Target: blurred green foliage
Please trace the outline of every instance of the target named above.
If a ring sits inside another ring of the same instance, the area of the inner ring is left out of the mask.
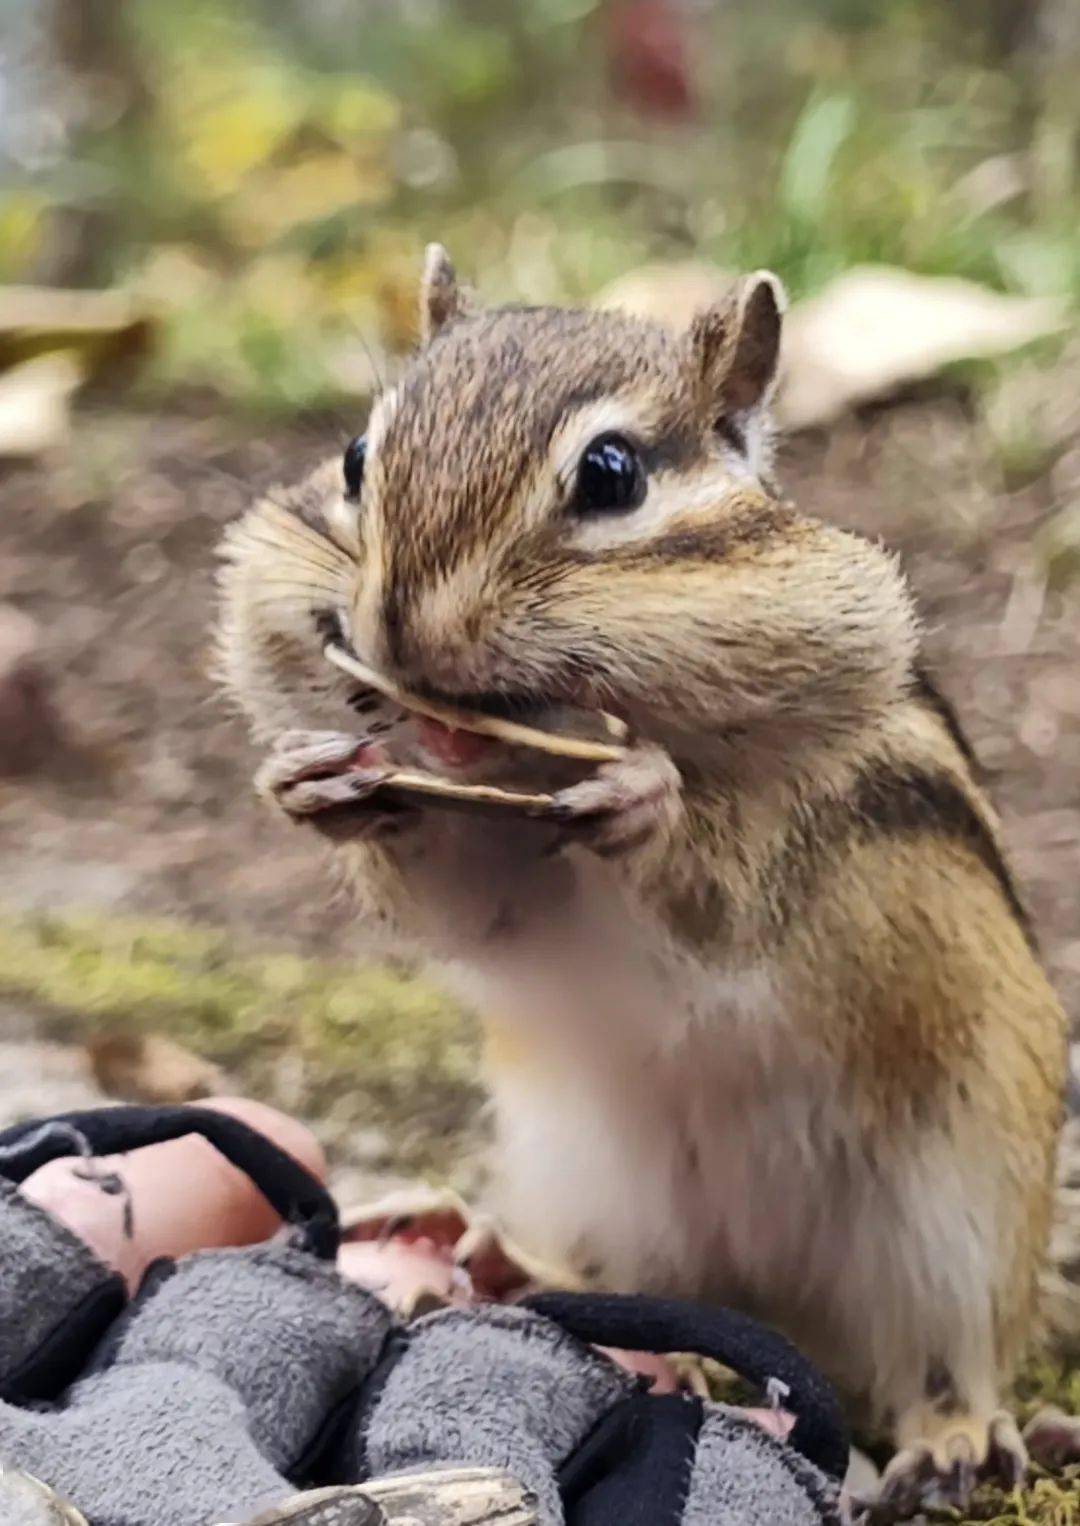
[[[856,261],[882,260],[930,273],[957,273],[1024,293],[1080,290],[1076,183],[1078,59],[1016,37],[1008,6],[975,0],[689,0],[685,8],[689,110],[671,116],[650,109],[648,82],[618,89],[618,62],[633,27],[648,31],[648,8],[594,0],[318,0],[301,7],[284,0],[133,0],[112,9],[115,30],[104,67],[123,103],[113,114],[84,112],[51,164],[8,168],[0,195],[0,279],[33,279],[63,237],[82,239],[81,281],[133,286],[168,312],[156,380],[209,386],[247,401],[291,407],[367,390],[386,353],[409,341],[419,246],[437,236],[490,295],[535,300],[583,297],[637,262],[692,254],[731,267],[773,266],[800,295]]]

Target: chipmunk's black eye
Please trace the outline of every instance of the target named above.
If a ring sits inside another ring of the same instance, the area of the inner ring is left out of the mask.
[[[358,436],[349,443],[344,453],[343,468],[346,496],[352,500],[359,497],[363,481],[367,445],[365,436]]]
[[[610,433],[599,436],[588,445],[579,464],[573,509],[580,513],[625,512],[638,507],[645,498],[646,476],[639,454],[630,442],[621,435]]]

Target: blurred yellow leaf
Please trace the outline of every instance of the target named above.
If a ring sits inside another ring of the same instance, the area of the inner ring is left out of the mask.
[[[297,253],[272,253],[255,260],[243,273],[235,289],[238,300],[243,304],[256,310],[268,319],[284,324],[304,324],[311,328],[318,320],[318,301],[310,263]]]
[[[276,70],[262,74],[250,72],[236,76],[225,70],[213,78],[217,88],[188,100],[176,99],[172,107],[182,141],[182,160],[211,195],[219,197],[234,193],[249,173],[267,160],[301,122],[306,102],[302,93],[292,89]]]
[[[189,307],[208,300],[219,286],[221,277],[193,247],[167,245],[153,250],[138,273],[134,288],[138,295],[155,304],[170,308]]]
[[[362,331],[366,328],[369,343],[378,342],[390,349],[400,351],[414,344],[418,336],[419,277],[420,267],[415,239],[404,233],[400,235],[385,233],[372,239],[361,254],[344,255],[322,265],[318,278],[323,288],[327,306],[347,317],[352,328]]]
[[[9,286],[0,288],[0,457],[33,457],[51,448],[68,434],[70,399],[85,378],[109,364],[144,354],[153,328],[145,304],[124,293]]]
[[[729,294],[734,278],[717,267],[694,262],[652,264],[638,268],[617,279],[597,295],[593,304],[603,309],[624,311],[636,317],[660,323],[676,330],[687,328],[697,313],[722,300]]]
[[[0,369],[51,352],[66,351],[78,355],[84,368],[89,371],[107,362],[140,354],[148,344],[153,323],[145,302],[126,293],[55,289],[13,285],[0,288]]]
[[[349,147],[358,135],[384,135],[397,129],[401,119],[401,105],[393,96],[373,82],[362,80],[352,80],[342,86],[332,97],[318,114],[319,123],[330,135]]]
[[[44,215],[48,204],[42,196],[28,189],[6,191],[0,202],[0,278],[13,278],[28,269],[41,247]]]
[[[415,343],[418,337],[419,305],[416,267],[414,261],[409,271],[399,268],[387,269],[378,285],[377,298],[382,333],[385,341],[392,349],[403,350]]]
[[[21,458],[39,455],[61,442],[68,435],[70,398],[83,379],[83,368],[77,357],[67,352],[40,355],[19,365],[0,377],[0,456]]]
[[[259,246],[265,244],[294,227],[325,218],[350,207],[376,204],[387,198],[392,186],[386,170],[372,157],[363,161],[337,151],[309,157],[282,168],[266,169],[251,178],[225,211],[231,228],[240,244]]]

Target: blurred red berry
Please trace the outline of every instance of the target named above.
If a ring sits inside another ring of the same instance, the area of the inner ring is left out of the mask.
[[[694,115],[695,101],[691,73],[687,18],[679,0],[611,0],[607,8],[607,42],[613,89],[617,97],[642,116],[673,121],[686,120]]]

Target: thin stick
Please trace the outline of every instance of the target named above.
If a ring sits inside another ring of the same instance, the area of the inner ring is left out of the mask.
[[[542,814],[551,809],[555,801],[551,794],[530,793],[510,791],[491,785],[459,783],[421,772],[401,770],[392,774],[379,785],[377,793],[384,791],[397,795],[410,796],[420,795],[442,801],[449,806],[459,804],[464,807],[490,808],[514,810],[528,814]]]
[[[496,784],[459,784],[453,780],[401,769],[384,780],[378,787],[407,795],[426,795],[450,803],[461,801],[462,806],[490,806],[505,807],[509,810],[549,810],[555,803],[553,795],[534,795],[512,789],[502,789]]]
[[[323,650],[327,659],[339,668],[409,710],[439,722],[453,730],[463,730],[511,744],[528,747],[554,755],[599,764],[618,761],[623,755],[623,747],[549,733],[520,723],[440,704],[411,695],[337,645],[329,642]],[[603,712],[597,712],[609,734],[625,740],[628,730],[621,721]]]

